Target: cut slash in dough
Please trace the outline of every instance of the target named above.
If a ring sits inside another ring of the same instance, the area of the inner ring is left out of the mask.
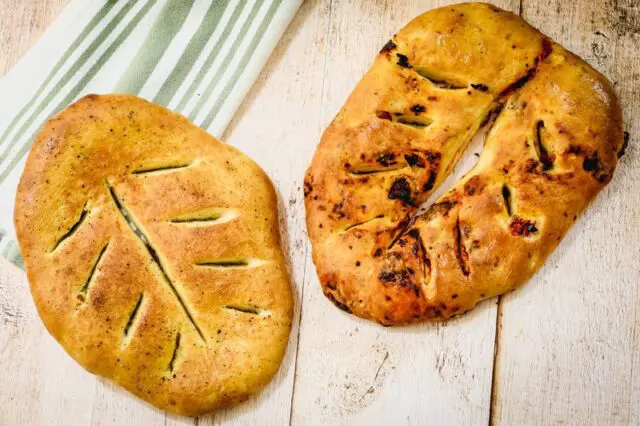
[[[125,95],[86,96],[47,122],[31,150],[19,187],[14,218],[34,300],[44,324],[68,353],[87,370],[110,379],[153,405],[179,414],[199,415],[242,400],[261,389],[277,371],[285,352],[292,319],[292,293],[280,246],[275,192],[267,176],[254,162],[230,146],[221,143],[177,114],[138,98]]]
[[[430,11],[416,18],[387,43],[325,133],[305,177],[305,200],[308,230],[313,246],[313,257],[325,295],[342,310],[387,325],[450,317],[472,309],[479,301],[507,292],[524,283],[540,267],[590,201],[610,181],[619,156],[624,150],[620,107],[609,82],[584,61],[548,39],[516,15],[486,4],[462,4]],[[448,174],[471,139],[485,123],[493,120],[478,164],[422,215],[417,210]]]

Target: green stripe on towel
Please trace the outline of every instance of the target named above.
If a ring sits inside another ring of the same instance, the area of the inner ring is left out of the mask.
[[[155,68],[158,62],[175,36],[182,27],[193,5],[193,0],[181,0],[179,1],[167,1],[155,21],[143,43],[130,65],[129,65],[117,84],[114,91],[118,93],[125,93],[138,94]]]
[[[153,100],[155,102],[167,106],[179,88],[183,83],[205,46],[217,27],[223,15],[225,9],[229,3],[222,1],[213,1],[209,7],[201,23],[189,42],[173,69]],[[201,69],[207,68],[206,62]]]
[[[276,0],[272,4],[250,43],[248,48],[233,74],[222,91],[208,115],[201,124],[201,127],[205,129],[209,127],[215,118],[217,114],[235,86],[239,78],[245,70],[250,59],[254,53],[265,32],[272,20],[283,0]]]
[[[234,56],[238,53],[238,49],[242,42],[245,38],[257,14],[264,2],[262,1],[255,1],[249,15],[240,30],[238,35],[231,46],[219,69],[209,83],[204,92],[201,93],[199,99],[194,108],[189,114],[189,119],[195,122],[196,117],[203,106],[209,99],[211,93],[215,87],[220,82],[220,78],[223,76]]]

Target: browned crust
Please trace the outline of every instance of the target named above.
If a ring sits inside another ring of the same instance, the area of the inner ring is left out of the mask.
[[[313,246],[313,257],[325,295],[344,311],[387,325],[450,317],[472,309],[480,300],[504,293],[524,283],[547,258],[591,199],[611,180],[623,142],[620,105],[608,81],[578,57],[548,39],[516,15],[486,4],[469,3],[432,10],[416,18],[388,42],[325,133],[305,177],[305,200],[308,230]],[[499,111],[477,165],[422,215],[416,217],[417,209],[445,177],[478,128]]]
[[[34,301],[47,329],[76,361],[89,371],[111,379],[153,405],[179,414],[199,415],[247,398],[264,386],[277,371],[286,349],[292,316],[292,294],[280,247],[275,192],[267,176],[254,162],[230,146],[221,143],[177,114],[138,98],[125,95],[86,96],[47,122],[30,152],[18,189],[14,218]],[[144,238],[132,230],[126,218],[133,220]]]

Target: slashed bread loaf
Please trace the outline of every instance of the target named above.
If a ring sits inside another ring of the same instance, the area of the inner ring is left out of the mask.
[[[450,317],[470,310],[480,301],[506,292],[524,283],[543,263],[593,197],[611,180],[617,160],[624,150],[620,107],[609,82],[581,59],[547,38],[516,15],[487,4],[472,3],[440,8],[417,17],[385,44],[370,70],[363,77],[325,133],[304,179],[308,231],[313,247],[313,257],[325,296],[344,311],[387,325]],[[475,167],[423,213],[418,210],[451,169],[472,138],[486,122],[492,122],[482,153]]]
[[[31,151],[16,194],[15,223],[35,304],[47,329],[77,362],[89,371],[112,380],[153,405],[180,414],[199,415],[247,398],[264,386],[277,371],[286,349],[292,316],[292,294],[279,242],[276,196],[269,179],[253,161],[230,146],[221,143],[176,113],[138,98],[125,95],[89,95],[46,122]]]

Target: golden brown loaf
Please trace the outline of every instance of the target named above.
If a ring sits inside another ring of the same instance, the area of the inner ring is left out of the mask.
[[[286,348],[292,317],[292,294],[280,247],[275,192],[268,178],[254,162],[230,146],[221,143],[177,114],[138,98],[125,95],[86,96],[47,122],[31,150],[17,193],[15,222],[34,300],[45,326],[75,360],[90,372],[109,378],[157,407],[181,414],[198,415],[247,398],[266,384],[277,371]]]
[[[608,81],[586,63],[537,31],[516,15],[485,4],[462,4],[430,11],[416,18],[387,43],[325,133],[304,179],[308,230],[313,246],[313,257],[325,295],[341,309],[389,326],[428,319],[447,318],[472,309],[479,301],[510,291],[527,280],[554,249],[589,201],[609,182],[623,147],[620,106]],[[446,176],[475,133],[495,116],[476,166],[422,214],[417,214],[418,208]]]

